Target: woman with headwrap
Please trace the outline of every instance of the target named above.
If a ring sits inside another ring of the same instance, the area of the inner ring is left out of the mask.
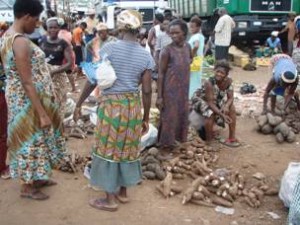
[[[151,103],[151,72],[154,68],[154,61],[149,53],[137,42],[137,38],[142,22],[141,15],[136,11],[126,10],[121,12],[117,19],[119,31],[122,33],[122,40],[106,44],[100,51],[100,58],[107,57],[115,71],[117,79],[111,88],[104,89],[99,100],[98,115],[98,120],[95,132],[96,141],[93,153],[93,158],[91,172],[91,185],[102,188],[106,193],[106,198],[102,199],[95,199],[90,201],[90,205],[98,209],[110,211],[116,211],[118,207],[116,200],[117,198],[122,204],[128,202],[127,191],[127,187],[134,185],[141,181],[142,176],[140,160],[140,140],[142,133],[148,130],[149,114]],[[74,115],[74,119],[78,120],[81,105],[98,84],[91,81],[87,83],[79,100]],[[141,112],[141,101],[139,91],[140,83],[142,91],[142,100],[144,111],[144,116]]]
[[[107,43],[112,42],[110,41],[114,41],[118,40],[114,37],[109,35],[108,33],[108,29],[107,25],[103,23],[99,23],[96,28],[97,32],[97,36],[88,43],[87,42],[86,48],[88,53],[89,52],[92,56],[93,57],[92,61],[97,61],[100,59],[98,54],[100,49]]]
[[[49,65],[51,75],[55,90],[56,98],[60,106],[60,113],[63,120],[65,111],[64,108],[66,104],[66,100],[67,96],[66,97],[67,89],[66,85],[67,83],[67,77],[66,72],[71,69],[72,63],[72,48],[65,40],[58,37],[58,34],[60,30],[60,26],[65,22],[61,19],[56,17],[52,17],[47,20],[47,35],[41,40],[39,44],[41,48],[44,52],[46,56],[46,60]],[[66,63],[63,61],[66,60]]]
[[[87,52],[92,55],[92,62],[83,62],[81,65],[84,72],[88,79],[92,79],[95,75],[95,62],[96,64],[100,60],[99,51],[104,45],[112,41],[116,41],[118,39],[108,34],[108,29],[107,25],[103,23],[99,23],[96,28],[97,30],[97,36],[88,43],[87,42],[86,48]],[[99,96],[100,94],[100,90],[97,86],[94,91],[93,93],[95,97]]]

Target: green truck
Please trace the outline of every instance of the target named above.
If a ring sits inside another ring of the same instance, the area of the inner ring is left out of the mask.
[[[199,15],[204,21],[202,28],[204,34],[209,35],[213,30],[218,19],[217,8],[221,7],[225,7],[230,15],[232,16],[236,23],[236,27],[233,34],[233,38],[238,40],[245,39],[259,39],[270,35],[271,31],[277,30],[278,31],[282,29],[287,23],[287,14],[292,11],[298,14],[300,13],[300,0],[169,0],[170,7],[174,9],[182,15],[183,19],[187,20],[195,13]]]

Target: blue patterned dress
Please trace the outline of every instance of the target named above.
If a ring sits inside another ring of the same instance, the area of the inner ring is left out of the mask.
[[[1,56],[7,78],[6,93],[6,99],[8,107],[8,148],[10,155],[10,164],[11,176],[14,178],[19,178],[23,183],[30,184],[34,181],[39,180],[48,180],[51,173],[51,168],[59,163],[64,156],[65,148],[65,142],[61,135],[61,128],[62,124],[59,115],[58,106],[54,101],[52,81],[45,60],[45,55],[40,48],[30,42],[31,53],[32,80],[42,104],[52,122],[51,128],[45,129],[40,129],[40,122],[30,100],[26,94],[21,82],[20,75],[17,69],[14,55],[12,50],[14,41],[17,36],[22,36],[22,34],[4,34],[1,46]]]

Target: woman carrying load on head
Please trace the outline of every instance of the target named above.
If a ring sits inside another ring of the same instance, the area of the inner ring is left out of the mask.
[[[98,209],[110,211],[116,211],[118,207],[116,200],[117,199],[122,203],[128,203],[127,188],[140,182],[142,178],[141,166],[139,157],[140,149],[140,140],[142,133],[148,129],[149,118],[149,114],[151,103],[151,74],[155,64],[150,53],[145,50],[137,41],[137,37],[142,24],[142,16],[137,11],[127,10],[121,12],[117,19],[118,28],[122,35],[122,40],[108,43],[101,49],[99,54],[101,58],[107,57],[115,71],[117,78],[112,87],[103,90],[99,99],[98,116],[98,120],[95,133],[96,141],[93,153],[93,158],[91,172],[91,185],[102,188],[106,193],[105,199],[94,199],[89,202],[91,206]],[[88,81],[78,102],[74,115],[74,119],[78,120],[81,105],[97,85],[94,81]],[[144,111],[144,116],[141,112],[142,106],[139,91],[140,83],[142,91],[142,100]]]
[[[45,186],[56,184],[49,179],[51,172],[51,167],[58,165],[61,161],[64,155],[65,142],[61,135],[61,121],[58,104],[54,100],[54,92],[53,85],[46,61],[44,52],[25,36],[33,32],[39,20],[39,15],[44,10],[39,0],[16,0],[13,8],[15,20],[13,24],[7,32],[2,36],[1,51],[1,57],[7,78],[6,93],[6,98],[8,109],[8,145],[10,156],[10,170],[12,178],[19,178],[21,182],[21,197],[37,200],[43,200],[49,197],[39,189]]]

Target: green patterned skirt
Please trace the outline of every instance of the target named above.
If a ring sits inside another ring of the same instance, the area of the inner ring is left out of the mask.
[[[115,193],[119,187],[124,186],[126,187],[134,185],[140,181],[142,176],[139,158],[140,150],[140,140],[142,132],[142,121],[141,104],[139,95],[135,93],[130,93],[126,94],[108,95],[101,97],[100,104],[98,110],[98,120],[95,133],[96,142],[93,153],[93,160],[91,172],[91,184],[98,187],[103,188],[106,192]]]

